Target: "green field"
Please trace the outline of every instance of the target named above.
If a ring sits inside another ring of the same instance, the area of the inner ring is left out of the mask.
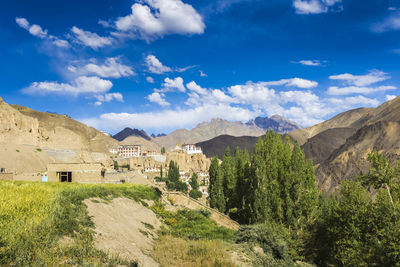
[[[81,202],[85,199],[96,197],[106,199],[122,196],[139,201],[144,199],[151,200],[157,200],[158,196],[154,188],[138,185],[92,185],[45,183],[0,182],[0,265],[29,266],[52,266],[61,265],[93,266],[104,265],[113,266],[118,264],[135,265],[135,262],[129,262],[123,259],[111,258],[94,247],[93,236],[93,225],[86,211],[86,206]]]

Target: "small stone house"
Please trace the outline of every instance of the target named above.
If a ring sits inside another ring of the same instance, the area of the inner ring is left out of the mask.
[[[104,182],[104,175],[106,170],[103,165],[103,164],[95,162],[96,163],[50,163],[47,165],[48,181],[51,182],[66,182],[89,183],[100,183]]]

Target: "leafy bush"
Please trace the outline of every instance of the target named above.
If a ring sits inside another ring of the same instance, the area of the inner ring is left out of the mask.
[[[216,239],[228,241],[233,241],[235,236],[235,231],[224,227],[218,226],[216,222],[208,218],[209,217],[209,213],[202,210],[191,210],[185,209],[174,212],[165,210],[164,206],[158,203],[153,206],[153,210],[162,217],[164,222],[170,229],[164,229],[163,234],[170,234],[176,237],[186,238],[195,240],[200,239]]]
[[[190,197],[194,199],[197,199],[202,197],[202,192],[198,190],[191,190],[189,194]]]
[[[260,224],[256,225],[242,225],[236,235],[236,243],[247,243],[251,245],[258,245],[262,248],[265,255],[258,255],[257,260],[258,264],[263,263],[268,264],[264,266],[290,266],[294,265],[293,260],[290,258],[288,246],[284,238],[283,238],[285,230],[281,227],[268,225],[269,224]]]

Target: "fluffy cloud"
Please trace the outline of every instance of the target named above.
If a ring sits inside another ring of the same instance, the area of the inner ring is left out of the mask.
[[[305,126],[311,126],[324,120],[327,116],[353,108],[361,106],[378,106],[379,100],[372,98],[368,98],[360,95],[342,98],[321,98],[310,90],[286,90],[278,91],[269,87],[270,82],[248,83],[229,87],[225,90],[219,89],[205,89],[193,81],[186,84],[188,98],[186,102],[186,108],[179,106],[175,109],[168,108],[158,112],[132,113],[106,113],[97,118],[85,119],[84,122],[95,127],[102,126],[106,120],[111,130],[133,125],[146,129],[171,130],[180,127],[191,127],[201,122],[210,120],[216,117],[233,121],[246,121],[260,115],[270,115],[279,114],[295,121]],[[165,100],[165,93],[156,91],[147,97],[149,101],[156,103],[164,107],[168,107],[172,105]],[[278,82],[279,87],[288,83]]]
[[[26,30],[32,35],[38,37],[42,39],[46,39],[52,41],[52,42],[55,46],[63,48],[67,48],[69,47],[69,43],[65,40],[60,39],[52,35],[49,35],[47,30],[43,30],[41,26],[34,24],[31,25],[27,19],[25,18],[20,18],[16,17],[16,23],[22,28]]]
[[[295,9],[297,14],[316,14],[325,13],[329,11],[331,7],[335,6],[337,4],[342,2],[342,0],[293,0],[293,5]]]
[[[386,95],[386,99],[387,101],[392,100],[398,96],[394,95]]]
[[[282,86],[284,85],[288,87],[296,87],[305,89],[317,87],[318,86],[318,82],[314,81],[312,81],[300,78],[292,78],[290,79],[282,79],[278,81],[263,82],[262,84],[266,86]]]
[[[102,105],[102,103],[106,102],[110,102],[114,100],[121,102],[123,102],[123,97],[121,93],[108,93],[104,95],[96,95],[95,98],[97,100],[94,104],[98,106]]]
[[[161,106],[165,107],[170,105],[170,103],[165,100],[165,95],[161,93],[157,92],[154,92],[148,96],[147,99],[151,102],[159,104]]]
[[[168,72],[172,72],[172,69],[169,67],[165,66],[153,55],[148,55],[145,60],[146,65],[149,71],[150,72],[156,74],[162,74]]]
[[[89,32],[90,31],[85,31],[75,26],[71,29],[72,32],[75,36],[75,41],[85,46],[91,47],[91,48],[95,50],[102,47],[113,44],[112,43],[112,38],[108,37],[102,37],[95,33]]]
[[[116,78],[127,77],[135,75],[135,73],[130,66],[125,65],[120,62],[120,57],[109,58],[105,59],[104,64],[96,64],[95,62],[86,64],[80,64],[80,66],[68,66],[68,70],[72,72],[80,75],[95,74],[98,76],[105,78]]]
[[[147,76],[146,79],[146,81],[150,83],[154,83],[154,79],[150,76]]]
[[[99,94],[107,92],[111,89],[113,85],[111,81],[105,80],[97,77],[80,76],[70,83],[47,82],[34,82],[28,87],[22,91],[29,94],[44,94],[53,93],[74,95],[85,94]]]
[[[374,32],[380,33],[388,31],[393,31],[400,30],[400,11],[397,11],[385,18],[383,21],[372,25],[371,30]],[[395,11],[397,10],[393,10],[391,11]]]
[[[175,79],[165,78],[163,85],[162,83],[163,88],[159,91],[165,92],[169,92],[177,90],[180,92],[185,92],[186,90],[186,89],[183,83],[183,79],[180,77],[176,77]]]
[[[329,87],[327,93],[331,95],[338,95],[359,94],[369,94],[390,90],[394,90],[398,88],[394,86],[388,86],[368,87],[363,87],[355,86],[341,87],[331,86],[333,87]]]
[[[203,88],[200,86],[195,83],[197,82],[192,81],[186,85],[189,90],[198,94],[202,95],[206,95],[207,93],[207,89]]]
[[[143,39],[149,42],[166,35],[177,34],[203,34],[205,27],[202,17],[197,12],[191,5],[184,3],[180,0],[143,0],[138,3],[133,4],[131,7],[132,13],[127,16],[118,18],[115,23],[116,28],[119,32],[113,34],[119,36],[129,36],[133,38]]]
[[[391,77],[387,75],[388,74],[378,70],[370,70],[368,74],[364,75],[355,75],[347,73],[338,75],[333,75],[328,78],[332,80],[337,80],[345,82],[346,84],[358,86],[366,86],[379,82],[384,81],[391,78]]]

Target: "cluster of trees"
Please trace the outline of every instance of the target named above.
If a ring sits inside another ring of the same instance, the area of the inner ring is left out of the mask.
[[[180,180],[179,168],[178,164],[174,161],[170,161],[169,166],[168,174],[166,180],[166,185],[168,189],[168,190],[172,190],[179,191],[186,193],[188,192],[188,185]],[[196,173],[194,173],[191,178],[189,183],[191,187],[191,191],[189,192],[189,196],[195,199],[201,198],[203,194],[199,190],[198,177]],[[162,168],[161,170],[161,179],[162,177]]]
[[[169,191],[170,190],[174,190],[184,192],[186,193],[188,191],[188,187],[187,184],[181,181],[180,180],[179,168],[178,164],[174,161],[170,161],[169,166],[168,173],[166,181],[166,185]]]
[[[290,228],[298,229],[308,221],[316,206],[317,194],[312,162],[306,161],[304,153],[297,143],[292,144],[288,136],[284,142],[279,134],[268,131],[264,139],[259,140],[255,147],[250,159],[248,152],[235,149],[233,157],[228,147],[220,165],[217,158],[212,159],[209,173],[210,177],[209,198],[210,206],[230,216],[242,224],[264,223],[268,220],[283,224]]]
[[[317,194],[315,179],[312,163],[306,160],[303,152],[297,143],[292,144],[288,137],[282,142],[281,136],[272,132],[266,132],[265,138],[259,140],[250,158],[247,152],[236,149],[233,155],[227,150],[221,162],[216,158],[212,159],[210,170],[209,204],[242,224],[253,225],[240,232],[242,241],[250,237],[268,245],[263,245],[264,252],[279,251],[287,244],[287,256],[294,260],[300,260],[314,263],[320,266],[398,266],[400,262],[400,167],[394,167],[383,155],[373,151],[368,158],[371,164],[370,172],[353,180],[342,182],[340,190],[332,195]],[[278,234],[274,240],[269,240],[269,235],[261,234],[272,230]],[[274,261],[283,263],[279,253],[271,253],[277,255]]]

